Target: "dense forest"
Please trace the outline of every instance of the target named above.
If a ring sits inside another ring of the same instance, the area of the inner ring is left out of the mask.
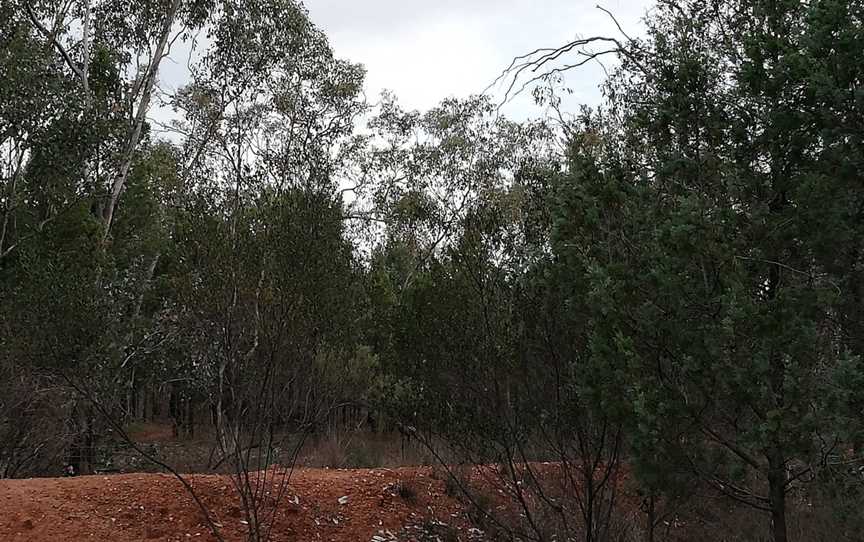
[[[669,521],[704,523],[718,540],[860,540],[864,522],[864,52],[864,2],[857,0],[662,0],[646,14],[644,35],[590,36],[516,58],[500,77],[509,94],[530,91],[549,114],[537,121],[511,122],[486,95],[446,100],[427,112],[405,110],[394,95],[366,98],[363,66],[338,58],[303,6],[293,0],[0,0],[0,478],[100,473],[107,443],[122,443],[159,468],[179,472],[168,460],[128,436],[142,420],[171,419],[177,438],[212,437],[211,468],[229,468],[243,497],[250,541],[268,538],[267,519],[253,473],[292,463],[306,443],[330,432],[391,434],[422,448],[441,466],[491,540],[665,540]],[[601,105],[563,112],[558,76],[599,60],[608,68]],[[188,63],[189,82],[172,94],[161,89],[159,72],[174,50]],[[479,494],[459,472],[465,466],[487,466],[498,500]]]

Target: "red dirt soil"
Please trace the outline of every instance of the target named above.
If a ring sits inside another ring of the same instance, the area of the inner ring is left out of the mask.
[[[168,474],[123,474],[17,480],[0,480],[0,540],[24,542],[97,540],[104,541],[162,540],[171,541],[212,541],[217,539],[209,531],[203,516],[188,493],[177,479]],[[465,526],[459,503],[445,495],[443,482],[434,478],[431,468],[408,468],[361,470],[297,469],[292,474],[286,496],[281,500],[271,540],[292,541],[368,542],[376,535],[433,520],[452,525]],[[188,475],[189,480],[217,523],[226,541],[245,540],[244,516],[229,477],[218,475]],[[400,480],[414,491],[416,499],[401,498],[393,486]],[[346,496],[348,503],[340,504],[340,498]]]

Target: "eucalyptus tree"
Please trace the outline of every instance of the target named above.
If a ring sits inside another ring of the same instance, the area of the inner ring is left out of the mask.
[[[547,125],[541,122],[519,124],[497,115],[494,106],[487,97],[476,96],[465,99],[451,99],[424,113],[404,110],[393,96],[385,94],[375,115],[368,124],[367,152],[356,161],[350,178],[355,183],[347,188],[355,193],[356,199],[350,203],[348,218],[378,224],[377,234],[392,246],[401,245],[411,260],[401,279],[400,288],[410,285],[415,270],[420,271],[430,259],[458,241],[466,217],[487,198],[499,198],[512,185],[518,172],[529,164],[542,163],[553,154],[552,135]]]
[[[149,9],[150,20],[115,18],[116,10],[127,6],[85,2],[9,2],[2,3],[2,57],[3,89],[0,110],[0,148],[2,152],[2,227],[0,231],[0,264],[4,307],[4,343],[10,345],[3,358],[24,375],[36,371],[51,382],[59,406],[71,396],[55,379],[61,373],[68,376],[104,356],[113,340],[96,329],[114,329],[113,317],[120,308],[106,293],[110,292],[106,236],[135,153],[139,145],[157,71],[176,18],[191,22],[183,8],[155,3]],[[87,415],[72,415],[72,423],[80,425],[86,441],[92,441],[92,424]],[[134,78],[127,73],[132,60],[147,61],[147,69]]]
[[[425,115],[402,111],[389,103],[375,123],[378,141],[386,142],[371,155],[381,182],[367,185],[379,204],[371,215],[385,223],[380,243],[373,250],[366,284],[371,306],[366,337],[378,355],[382,377],[376,388],[378,403],[408,433],[430,448],[438,459],[481,466],[476,473],[520,514],[517,520],[497,508],[483,506],[470,483],[451,473],[486,525],[518,540],[545,540],[580,536],[588,540],[606,540],[615,537],[617,474],[623,447],[622,425],[617,417],[604,413],[583,379],[589,374],[584,302],[568,298],[568,272],[552,252],[552,222],[556,191],[563,178],[554,133],[545,123],[516,124],[496,117],[486,101],[450,101]],[[555,467],[537,469],[537,459],[555,460]]]
[[[194,387],[203,390],[214,413],[219,463],[229,465],[243,502],[252,539],[266,539],[276,511],[263,496],[274,482],[282,495],[288,477],[267,470],[276,460],[290,464],[306,434],[322,419],[335,397],[328,390],[337,368],[349,363],[356,353],[352,324],[357,299],[353,251],[344,231],[342,202],[337,176],[357,149],[353,120],[367,109],[362,94],[363,68],[335,57],[323,33],[312,24],[300,3],[280,0],[219,3],[203,43],[206,47],[193,59],[189,84],[179,90],[170,101],[178,117],[166,127],[179,137],[178,166],[184,185],[180,206],[171,223],[172,250],[163,257],[168,308],[156,321],[177,336],[170,354]],[[284,438],[295,432],[301,439]]]
[[[226,253],[215,263],[226,266],[222,272],[225,283],[212,294],[225,296],[217,311],[230,321],[242,302],[237,293],[240,283],[252,278],[263,286],[272,279],[265,270],[279,246],[265,246],[262,253],[243,255],[242,249],[245,214],[273,199],[278,200],[285,194],[307,191],[340,205],[333,176],[340,166],[342,147],[350,147],[354,118],[366,109],[361,96],[362,67],[334,58],[324,35],[310,22],[303,7],[293,2],[267,0],[255,2],[227,2],[220,4],[218,21],[208,29],[209,47],[192,67],[192,82],[176,94],[172,103],[180,117],[171,127],[184,138],[184,168],[198,198],[217,209],[228,226]],[[253,320],[238,328],[222,327],[224,345],[229,349],[219,355],[217,378],[219,391],[214,395],[217,416],[222,417],[226,373],[243,358],[251,355],[258,342],[251,338],[260,333]],[[268,228],[265,222],[255,228]]]
[[[497,116],[493,105],[484,97],[445,101],[426,113],[403,110],[393,97],[385,95],[380,108],[370,122],[369,150],[356,165],[350,188],[358,197],[347,207],[347,218],[376,224],[369,265],[370,295],[373,299],[370,321],[376,349],[382,349],[382,363],[419,362],[418,356],[411,352],[393,353],[394,333],[401,334],[402,346],[409,346],[411,332],[386,327],[407,325],[419,315],[411,315],[415,282],[427,280],[431,268],[449,255],[487,207],[494,205],[518,216],[516,205],[520,191],[518,174],[533,165],[545,163],[552,155],[551,133],[543,123],[518,124]],[[516,260],[524,252],[507,249],[519,240],[519,230],[508,223],[499,230],[508,237],[489,252],[495,262],[524,267],[527,262]]]
[[[51,94],[57,107],[32,111],[18,101],[16,109],[37,118],[52,114],[77,112],[75,156],[81,164],[75,180],[81,188],[74,196],[93,200],[94,214],[102,223],[106,239],[137,151],[147,132],[147,116],[151,109],[160,66],[177,42],[184,39],[204,25],[213,7],[212,2],[194,1],[148,2],[136,4],[114,1],[34,2],[27,0],[3,3],[9,15],[8,23],[16,26],[15,35],[27,35],[47,63],[41,68],[50,72],[50,78],[64,77],[67,83],[62,87],[43,84],[52,80],[30,80],[31,85],[20,87],[34,101]],[[38,134],[38,125],[15,123],[7,135],[15,135],[24,142]],[[38,231],[61,210],[78,200],[71,199],[41,219],[33,228]],[[14,59],[19,68],[38,69],[38,65],[24,58],[32,51]],[[26,170],[30,154],[26,152],[20,159],[22,170]]]

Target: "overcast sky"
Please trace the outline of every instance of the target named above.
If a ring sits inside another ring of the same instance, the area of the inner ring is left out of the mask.
[[[337,55],[367,66],[367,96],[373,101],[382,89],[392,89],[405,107],[423,110],[433,106],[444,98],[482,92],[510,62],[513,57],[539,47],[557,46],[575,38],[601,34],[614,36],[617,32],[609,16],[597,9],[597,0],[305,0],[311,19],[327,34]],[[641,18],[654,2],[650,0],[599,0],[599,4],[614,14],[626,32],[632,36],[641,34]],[[596,103],[599,96],[597,87],[603,78],[602,67],[594,65],[582,68],[568,76],[567,83],[575,92],[567,104]],[[515,117],[538,116],[528,96],[515,101],[503,111]]]
[[[326,33],[337,56],[363,64],[367,67],[366,95],[373,104],[384,89],[393,91],[404,108],[426,110],[448,97],[462,97],[483,92],[515,57],[540,47],[557,47],[579,37],[620,35],[610,17],[595,7],[599,4],[614,15],[628,36],[643,34],[642,18],[655,0],[304,0],[311,19]],[[590,64],[566,73],[566,85],[575,92],[565,100],[564,111],[575,112],[580,104],[596,105],[600,96],[598,88],[605,75],[600,65]],[[189,44],[180,46],[160,68],[161,87],[170,94],[189,81],[186,65]],[[544,112],[535,106],[528,92],[501,108],[504,114],[517,120],[544,116]],[[164,103],[153,107],[150,119],[168,123],[175,115]],[[504,87],[489,91],[500,101]],[[163,136],[173,140],[176,136],[166,132]]]

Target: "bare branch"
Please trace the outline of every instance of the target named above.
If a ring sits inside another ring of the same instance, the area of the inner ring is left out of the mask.
[[[604,56],[611,55],[623,56],[632,62],[645,74],[646,70],[633,53],[637,42],[626,33],[618,21],[610,11],[598,5],[597,8],[609,16],[625,40],[624,42],[617,38],[605,36],[596,36],[574,40],[558,47],[538,48],[528,53],[516,56],[494,81],[484,90],[484,94],[496,85],[506,80],[509,82],[500,106],[522,93],[531,84],[555,74],[579,67],[592,60],[596,60],[607,71],[599,59]],[[536,73],[540,71],[549,64],[556,61],[566,54],[573,52],[587,58],[580,61],[555,68],[533,77],[515,90],[520,79],[525,72]],[[586,51],[585,48],[594,43],[602,43],[609,44],[608,48],[598,52]]]
[[[53,45],[61,55],[68,66],[82,82],[86,86],[86,75],[79,66],[77,66],[58,39],[56,33],[49,30],[41,23],[31,7],[29,2],[25,1],[23,4],[29,18],[34,25]]]

